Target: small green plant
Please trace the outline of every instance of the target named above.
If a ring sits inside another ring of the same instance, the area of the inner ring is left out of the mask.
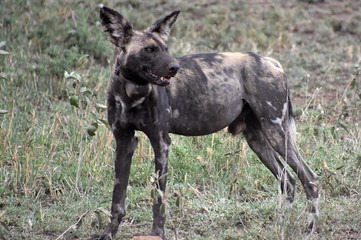
[[[84,148],[84,139],[86,136],[85,131],[89,137],[95,136],[96,132],[100,125],[105,125],[103,126],[109,127],[108,123],[104,116],[104,113],[106,109],[106,105],[98,102],[96,94],[88,87],[85,80],[77,72],[73,71],[69,73],[66,70],[64,74],[65,79],[69,81],[69,85],[71,86],[69,90],[65,90],[64,95],[69,98],[70,105],[74,107],[80,128],[80,152],[78,160],[78,165],[76,177],[76,181],[75,185],[79,188],[79,183],[80,171],[82,159]],[[80,67],[87,63],[87,56],[85,55],[78,59],[78,66]]]
[[[78,73],[74,71],[70,73],[66,72],[65,71],[64,76],[67,80],[72,81],[71,83],[72,88],[68,91],[65,91],[64,94],[69,97],[69,102],[75,109],[77,113],[78,118],[81,119],[81,123],[84,124],[84,120],[86,120],[85,129],[88,135],[92,137],[95,133],[99,126],[100,123],[108,127],[110,126],[105,118],[104,113],[107,107],[103,104],[98,102],[96,94],[88,87],[87,87],[85,82],[82,78]],[[90,116],[90,119],[85,119],[85,116]],[[83,56],[79,61],[83,61]]]

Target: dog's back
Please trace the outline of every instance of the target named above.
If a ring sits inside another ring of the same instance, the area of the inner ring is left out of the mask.
[[[219,53],[197,54],[184,56],[177,59],[181,67],[177,74],[171,82],[167,90],[172,111],[170,131],[177,134],[188,135],[203,135],[212,133],[220,130],[230,125],[241,114],[246,103],[250,104],[253,111],[263,112],[273,116],[278,116],[282,115],[282,108],[277,105],[287,102],[287,81],[281,65],[274,59],[266,57],[262,57],[253,53],[226,53]],[[273,104],[271,109],[269,104]],[[265,112],[263,108],[268,108]]]

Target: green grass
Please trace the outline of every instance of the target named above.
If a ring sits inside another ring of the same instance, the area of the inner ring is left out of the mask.
[[[114,146],[112,134],[100,120],[107,118],[99,103],[105,104],[105,90],[113,59],[113,47],[106,39],[98,23],[97,1],[5,1],[0,3],[0,43],[0,65],[0,239],[55,239],[64,233],[63,239],[87,239],[107,224],[112,194]],[[200,52],[227,51],[252,51],[279,59],[288,75],[298,128],[298,142],[302,156],[319,176],[322,187],[320,207],[319,228],[309,239],[361,239],[360,199],[361,187],[361,130],[360,126],[361,92],[360,61],[361,55],[360,2],[349,0],[310,4],[305,2],[267,1],[178,1],[166,3],[160,0],[142,1],[121,1],[105,1],[104,4],[117,9],[138,29],[146,28],[156,19],[175,9],[182,11],[172,32],[169,42],[170,53],[175,56]],[[223,131],[204,137],[182,137],[173,135],[169,162],[168,189],[164,196],[167,208],[166,236],[170,239],[305,239],[308,204],[302,187],[298,183],[295,202],[292,208],[284,210],[278,208],[280,199],[276,180],[251,151],[242,137],[234,138]],[[127,202],[127,215],[120,227],[117,239],[128,239],[137,235],[147,235],[151,228],[151,192],[154,187],[153,154],[148,141],[142,133],[137,133],[139,145],[134,155]],[[63,76],[66,71],[79,73],[81,80]],[[74,107],[69,101],[76,97],[79,108]],[[89,136],[89,131],[96,136]]]

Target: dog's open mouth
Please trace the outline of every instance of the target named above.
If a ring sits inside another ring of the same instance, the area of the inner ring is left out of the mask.
[[[162,77],[155,74],[152,71],[148,70],[145,72],[148,77],[157,84],[166,85],[170,83],[171,77],[162,76]]]

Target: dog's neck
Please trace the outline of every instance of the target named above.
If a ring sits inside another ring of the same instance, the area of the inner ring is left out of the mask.
[[[124,77],[124,76],[121,72],[119,66],[115,66],[115,70],[112,77],[111,81],[111,85],[119,87],[123,89],[119,91],[121,92],[125,91],[125,95],[122,96],[125,97],[124,101],[127,97],[129,101],[136,101],[142,98],[146,97],[151,93],[152,89],[152,84],[148,83],[144,84],[138,84]]]
[[[131,99],[136,101],[142,98],[146,97],[150,94],[152,90],[152,86],[150,83],[143,85],[139,85],[132,82],[128,80],[125,80],[125,88],[127,96]]]
[[[145,84],[139,84],[135,82],[134,76],[128,76],[122,67],[124,67],[124,63],[123,61],[124,59],[123,54],[125,54],[121,51],[117,58],[116,62],[114,66],[115,70],[115,75],[120,81],[124,83],[124,86],[127,97],[128,97],[132,100],[136,101],[149,95],[152,89],[152,85],[151,84],[144,81],[138,81],[142,83],[144,82],[146,83]],[[131,79],[133,80],[128,80]]]

